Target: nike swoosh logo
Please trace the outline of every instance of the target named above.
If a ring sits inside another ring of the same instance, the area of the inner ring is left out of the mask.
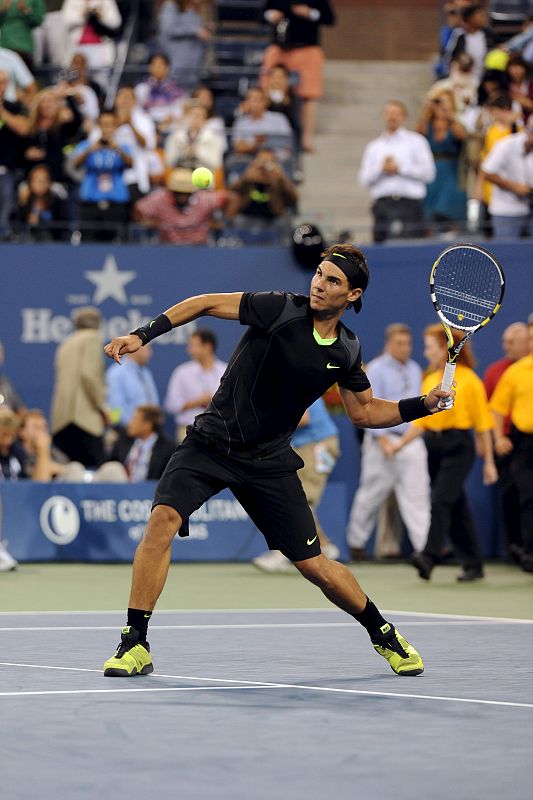
[[[307,541],[307,545],[309,546],[313,544],[316,540],[318,535],[317,533],[314,538],[310,540],[308,538]]]
[[[327,369],[339,369],[340,367],[336,365],[334,365],[328,362],[327,367]]]

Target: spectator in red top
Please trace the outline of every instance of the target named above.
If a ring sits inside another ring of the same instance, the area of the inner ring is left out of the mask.
[[[159,189],[138,201],[134,207],[134,218],[149,227],[156,229],[161,243],[194,245],[207,243],[209,235],[211,221],[215,211],[225,207],[229,198],[229,193],[225,191],[196,191],[191,180],[192,170],[183,168],[176,168],[169,173],[166,182],[166,188]]]
[[[496,455],[496,462],[499,478],[499,488],[502,510],[505,539],[509,553],[515,562],[519,564],[521,560],[522,545],[520,505],[517,486],[514,479],[512,466],[513,456],[513,451],[506,455]],[[514,322],[504,330],[502,338],[502,347],[505,357],[489,365],[484,374],[483,379],[488,398],[490,399],[499,380],[505,371],[514,363],[528,354],[528,326],[522,322]],[[509,436],[511,425],[509,417],[504,424],[504,435]]]

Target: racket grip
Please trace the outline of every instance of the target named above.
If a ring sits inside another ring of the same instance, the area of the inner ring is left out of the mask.
[[[446,363],[444,370],[442,379],[441,384],[441,389],[445,391],[449,391],[452,387],[455,372],[456,368],[456,364]]]

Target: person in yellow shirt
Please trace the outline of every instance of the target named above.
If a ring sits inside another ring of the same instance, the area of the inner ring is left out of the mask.
[[[528,326],[528,338],[529,354],[517,361],[505,371],[498,382],[491,398],[490,405],[495,420],[495,451],[500,456],[513,455],[512,468],[518,491],[522,532],[524,548],[521,558],[521,565],[525,572],[533,572],[533,390],[533,315],[530,315]],[[504,422],[509,415],[511,419],[511,431],[509,436],[504,435]]]
[[[497,481],[497,472],[494,461],[491,430],[494,426],[482,381],[473,370],[474,359],[468,342],[461,351],[455,376],[457,387],[454,407],[446,413],[414,421],[410,430],[396,446],[401,447],[418,435],[423,435],[428,453],[428,464],[431,483],[431,519],[427,542],[422,552],[413,554],[412,561],[422,579],[428,580],[435,566],[439,563],[446,538],[450,538],[464,570],[458,577],[458,581],[473,581],[483,577],[483,567],[478,537],[464,486],[475,458],[476,448],[472,431],[475,432],[478,450],[484,457],[483,476],[485,486]],[[447,355],[446,337],[441,324],[428,326],[424,333],[424,354],[428,362],[428,369],[423,380],[422,393],[440,379]],[[457,342],[462,335],[454,331],[454,338]]]

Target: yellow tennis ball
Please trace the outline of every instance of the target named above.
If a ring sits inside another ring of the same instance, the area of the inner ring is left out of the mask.
[[[203,167],[199,167],[193,171],[192,176],[192,182],[195,187],[200,189],[204,189],[208,187],[212,183],[213,179],[213,173],[207,168]]]
[[[485,68],[488,69],[500,71],[505,71],[509,60],[509,55],[503,50],[499,48],[495,48],[487,53],[484,64]]]

